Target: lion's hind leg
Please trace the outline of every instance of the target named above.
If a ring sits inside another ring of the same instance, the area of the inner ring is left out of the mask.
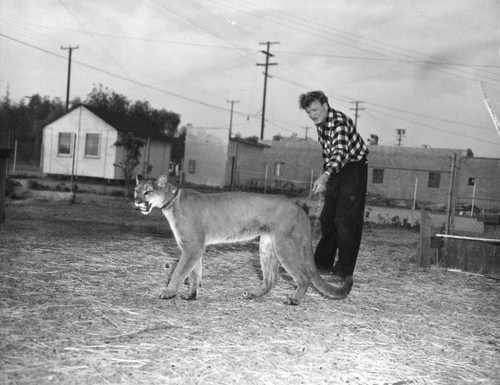
[[[263,282],[258,288],[248,291],[243,294],[244,298],[249,299],[254,299],[262,296],[268,293],[276,284],[278,276],[279,263],[275,253],[273,243],[269,235],[262,235],[260,239],[259,249],[260,255],[260,260],[263,276]]]
[[[296,285],[296,289],[291,296],[288,297],[284,303],[290,305],[299,305],[307,290],[310,283],[310,279],[305,266],[303,253],[304,249],[301,245],[294,241],[294,237],[283,236],[276,240],[275,246],[276,254],[279,261],[283,266],[287,272],[294,280]]]

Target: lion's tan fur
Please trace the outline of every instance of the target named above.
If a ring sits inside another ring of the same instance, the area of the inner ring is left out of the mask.
[[[316,270],[313,258],[310,221],[304,210],[286,198],[281,196],[234,192],[203,194],[187,189],[178,190],[167,182],[167,177],[161,176],[156,181],[138,176],[135,192],[135,204],[144,214],[148,214],[153,208],[161,208],[169,223],[182,254],[167,286],[159,297],[166,299],[174,297],[178,292],[184,279],[189,276],[190,287],[186,299],[196,299],[201,283],[202,269],[202,259],[206,245],[250,240],[260,235],[260,254],[263,273],[263,281],[260,287],[244,294],[246,298],[254,298],[264,295],[275,286],[280,262],[297,284],[295,292],[287,299],[286,303],[299,304],[310,282],[325,296],[337,299],[346,298],[352,286],[352,277],[348,277],[341,287],[335,287],[325,282]]]

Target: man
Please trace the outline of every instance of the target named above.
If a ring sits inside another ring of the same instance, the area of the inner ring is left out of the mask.
[[[299,102],[300,108],[305,110],[316,126],[318,134],[318,140],[322,147],[322,154],[324,162],[322,175],[313,183],[313,194],[325,193],[324,206],[320,217],[321,231],[321,237],[315,252],[315,262],[319,270],[328,270],[334,277],[335,281],[342,281],[349,275],[353,275],[362,236],[367,183],[367,159],[368,149],[363,140],[358,133],[352,120],[343,113],[330,107],[327,96],[321,91],[315,91],[300,95]],[[337,247],[338,249],[338,261],[334,264]]]

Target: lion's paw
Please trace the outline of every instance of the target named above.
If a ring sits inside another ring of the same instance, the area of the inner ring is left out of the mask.
[[[258,297],[253,293],[251,292],[246,291],[248,292],[244,292],[242,295],[243,298],[248,300],[252,300]]]
[[[296,306],[300,304],[300,301],[291,297],[287,297],[285,301],[284,300],[284,304],[289,305],[291,305]]]
[[[196,300],[197,298],[197,293],[192,293],[194,294],[185,293],[187,294],[181,294],[181,298],[185,300],[191,301],[192,300]]]
[[[171,299],[175,297],[177,293],[166,290],[163,290],[159,296],[160,299]]]

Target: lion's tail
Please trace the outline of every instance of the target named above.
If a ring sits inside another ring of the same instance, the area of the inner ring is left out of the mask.
[[[351,290],[353,285],[353,278],[351,275],[346,277],[346,278],[341,286],[334,286],[325,281],[319,274],[317,271],[312,274],[311,281],[315,288],[325,296],[332,299],[343,299],[347,297]]]

